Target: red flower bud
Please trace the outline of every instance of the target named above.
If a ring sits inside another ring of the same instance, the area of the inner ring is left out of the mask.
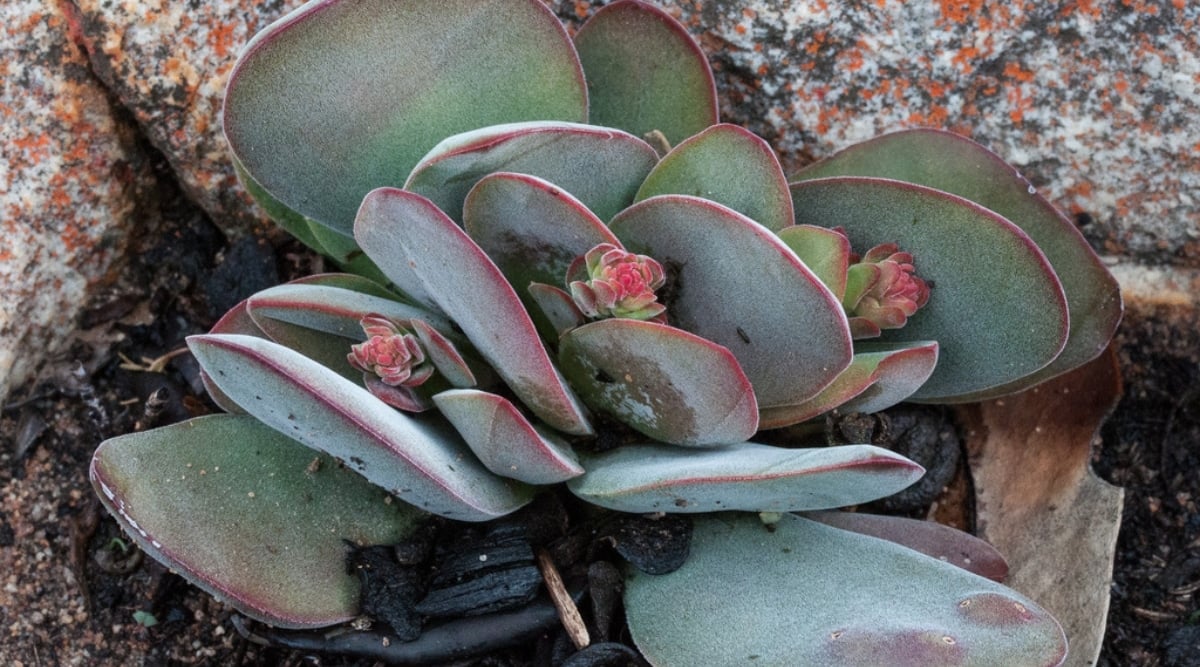
[[[655,291],[666,282],[662,266],[652,258],[628,252],[611,244],[604,243],[596,246],[583,257],[588,279],[569,281],[569,288],[575,303],[584,314],[591,318],[619,317],[643,320],[655,319],[665,311],[665,306],[658,302]]]
[[[911,316],[928,301],[930,294],[928,284],[914,273],[913,258],[910,253],[901,252],[895,243],[878,245],[867,252],[862,259],[848,268],[849,283],[843,304],[850,318],[851,329],[855,338],[868,338],[880,335],[882,330],[903,327]]]
[[[347,358],[350,364],[363,372],[376,375],[387,385],[394,386],[417,387],[432,375],[434,368],[426,362],[426,356],[417,336],[383,316],[373,314],[363,317],[360,323],[368,337],[366,342],[352,346]]]

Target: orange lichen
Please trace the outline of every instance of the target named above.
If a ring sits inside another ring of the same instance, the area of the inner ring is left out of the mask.
[[[857,49],[852,49],[847,52],[844,52],[845,59],[844,66],[850,71],[857,71],[862,68],[864,61],[863,55],[861,51]]]
[[[983,0],[938,0],[942,17],[955,23],[962,23],[975,18],[981,11],[983,7]]]
[[[1004,76],[1023,82],[1030,82],[1034,80],[1034,72],[1023,69],[1019,63],[1015,62],[1010,62],[1005,65],[1004,72]]]
[[[980,52],[978,48],[971,46],[967,46],[958,50],[952,58],[952,62],[965,74],[969,74],[974,71],[974,66],[970,63],[975,60],[980,56]]]
[[[235,24],[221,24],[214,27],[212,31],[208,33],[207,40],[208,44],[219,58],[226,58],[231,52],[236,40],[234,32],[235,28]]]

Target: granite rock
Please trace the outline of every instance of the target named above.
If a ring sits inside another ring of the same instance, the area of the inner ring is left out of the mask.
[[[112,105],[105,89],[91,76],[87,59],[72,39],[73,25],[59,3],[49,0],[10,0],[4,5],[0,50],[0,204],[3,242],[0,246],[0,401],[37,370],[41,361],[62,348],[84,303],[117,274],[129,234],[138,228],[142,217],[137,202],[152,182],[148,162],[132,123]]]
[[[1055,204],[1076,217],[1089,239],[1105,253],[1161,263],[1200,266],[1200,102],[1200,3],[1183,0],[1137,0],[1046,3],[1029,0],[939,0],[935,2],[801,0],[763,0],[700,2],[653,0],[686,22],[710,54],[719,75],[725,119],[748,126],[772,141],[789,165],[796,166],[881,133],[924,124],[949,129],[981,141],[1022,170]]]
[[[268,220],[238,184],[221,130],[220,113],[227,78],[242,47],[256,32],[303,2],[299,0],[217,0],[201,2],[179,2],[175,0],[145,0],[138,2],[112,2],[108,0],[71,0],[78,13],[81,37],[96,73],[132,115],[148,139],[168,160],[184,192],[200,206],[227,236],[235,237],[254,230]]]
[[[1077,217],[1090,239],[1105,253],[1200,266],[1200,133],[1190,120],[1200,113],[1200,4],[1178,0],[1053,3],[965,0],[912,3],[896,0],[754,0],[734,1],[651,0],[685,22],[712,56],[723,95],[723,116],[769,138],[792,168],[879,133],[925,124],[947,128],[979,140],[1022,169],[1059,206]],[[76,0],[95,69],[132,111],[152,141],[169,158],[185,188],[227,234],[237,234],[262,219],[235,182],[219,130],[220,90],[239,50],[253,33],[300,2],[296,0],[219,0],[209,3],[157,1],[138,3]],[[604,1],[546,0],[561,16],[577,25]]]

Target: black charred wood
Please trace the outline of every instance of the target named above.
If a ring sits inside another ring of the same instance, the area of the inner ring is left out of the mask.
[[[417,611],[428,616],[442,618],[482,614],[523,605],[535,597],[542,580],[536,565],[526,526],[520,521],[507,520],[480,526],[456,526],[454,530],[445,532],[436,550],[434,561],[435,566],[427,595],[417,604]]]
[[[423,617],[416,609],[417,601],[424,597],[424,583],[423,568],[409,565],[402,565],[395,560],[393,548],[385,546],[373,546],[353,550],[349,557],[350,565],[357,573],[361,583],[361,609],[362,613],[390,627],[399,641],[405,642],[414,640],[421,634]]]
[[[490,545],[481,545],[461,552],[443,555],[436,562],[436,570],[431,580],[434,588],[454,585],[466,580],[482,577],[493,572],[512,569],[533,563],[534,557],[531,545],[523,541]]]
[[[470,578],[455,584],[435,587],[416,605],[417,612],[437,618],[478,615],[523,605],[535,597],[542,582],[541,575],[535,565],[523,565],[505,569],[489,570],[477,578]]]

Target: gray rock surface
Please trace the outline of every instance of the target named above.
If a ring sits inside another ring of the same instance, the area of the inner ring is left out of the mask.
[[[985,144],[1023,171],[1057,205],[1084,222],[1084,231],[1103,253],[1200,267],[1200,102],[1200,3],[1181,0],[1055,3],[964,0],[930,2],[802,0],[759,0],[699,3],[653,0],[686,21],[711,55],[723,89],[725,119],[748,126],[768,138],[790,164],[799,165],[876,134],[927,124],[961,133]]]
[[[184,192],[204,210],[227,236],[238,236],[268,222],[237,182],[221,131],[220,114],[226,80],[243,45],[258,31],[289,10],[302,4],[299,0],[221,0],[183,3],[176,0],[146,0],[134,3],[120,3],[103,0],[73,0],[79,11],[81,40],[86,47],[96,74],[133,116],[147,138],[168,159]]]
[[[726,119],[751,127],[771,140],[792,167],[884,132],[923,124],[951,129],[986,144],[1025,172],[1054,202],[1083,221],[1089,236],[1105,253],[1200,266],[1200,133],[1191,122],[1200,112],[1200,4],[1169,0],[1146,0],[1130,3],[985,3],[980,0],[920,3],[765,0],[706,2],[652,0],[685,22],[708,51],[718,71]],[[219,130],[220,93],[237,52],[250,36],[299,1],[233,0],[187,4],[158,0],[136,4],[77,0],[94,67],[168,158],[186,190],[228,235],[239,233],[262,219],[236,185]],[[562,17],[578,21],[602,2],[550,1]]]
[[[139,145],[136,129],[112,104],[105,89],[91,76],[86,58],[71,38],[76,27],[57,3],[40,0],[9,0],[0,13],[4,17],[0,58],[0,205],[3,240],[0,244],[0,400],[34,373],[43,359],[63,348],[78,313],[89,297],[113,279],[120,266],[129,235],[137,230],[142,220],[139,202],[152,183],[147,157]]]

